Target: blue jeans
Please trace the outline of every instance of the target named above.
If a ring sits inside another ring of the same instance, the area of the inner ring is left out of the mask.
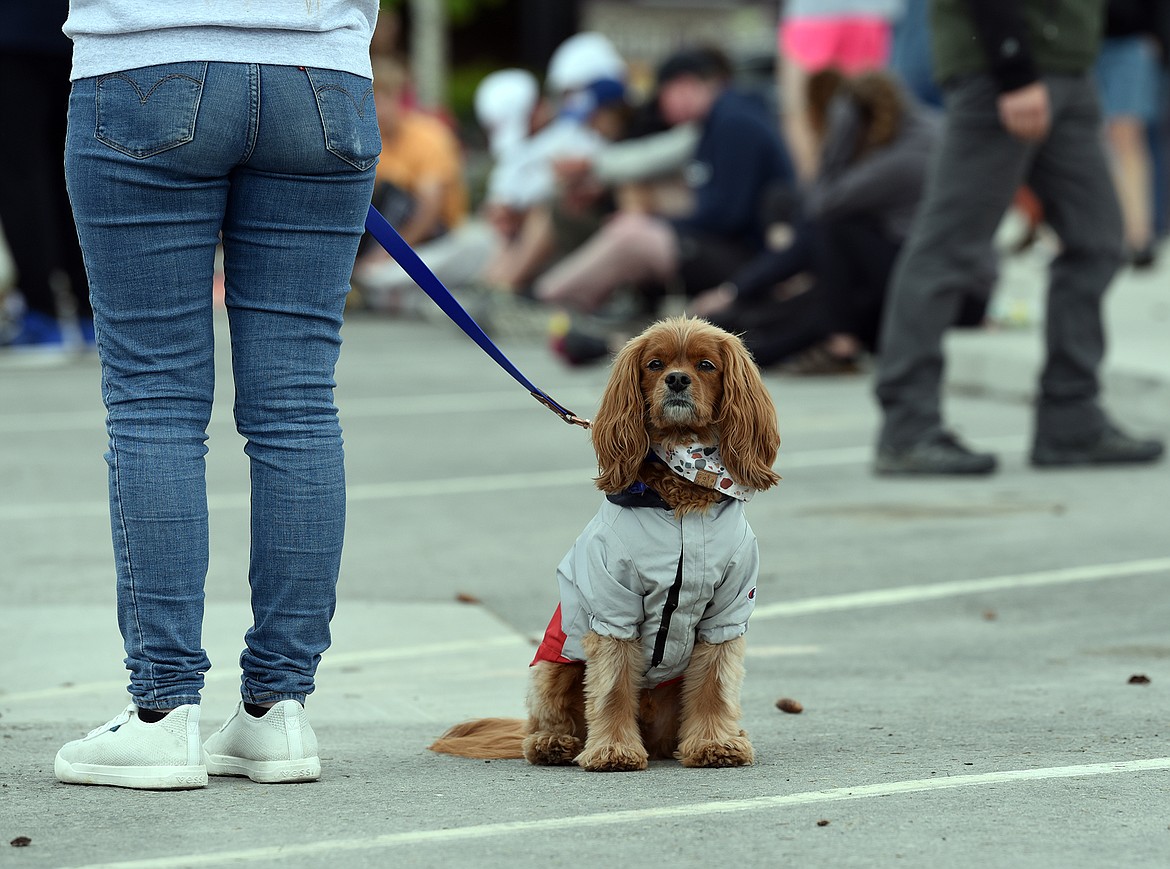
[[[109,484],[119,615],[135,703],[150,710],[197,702],[209,662],[201,638],[209,542],[204,458],[214,389],[212,286],[216,245],[222,239],[235,394],[234,415],[251,468],[251,595],[254,618],[241,659],[243,698],[252,702],[305,699],[329,639],[344,530],[345,498],[342,437],[332,397],[344,303],[371,193],[380,141],[370,81],[350,73],[293,67],[183,61],[75,81],[70,101],[66,150],[67,182],[90,283],[107,416]]]

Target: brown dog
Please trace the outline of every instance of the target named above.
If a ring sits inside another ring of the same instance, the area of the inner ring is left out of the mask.
[[[699,319],[676,318],[655,323],[618,353],[592,431],[605,503],[557,569],[562,598],[533,664],[527,719],[481,719],[454,726],[430,747],[434,751],[478,758],[526,757],[532,764],[577,764],[590,771],[644,770],[650,758],[677,757],[685,766],[714,767],[752,764],[754,751],[739,723],[746,621],[754,603],[758,558],[755,538],[743,515],[743,505],[755,490],[771,488],[780,479],[772,469],[780,441],[773,404],[741,340]]]

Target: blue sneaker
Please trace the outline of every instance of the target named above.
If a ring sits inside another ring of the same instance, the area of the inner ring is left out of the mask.
[[[26,311],[21,320],[20,327],[15,336],[10,339],[7,345],[15,347],[31,347],[36,346],[47,347],[63,345],[64,339],[60,325],[55,318],[37,311]]]
[[[85,345],[92,348],[96,346],[96,340],[95,327],[93,319],[88,317],[80,317],[78,323],[79,329],[82,340]]]

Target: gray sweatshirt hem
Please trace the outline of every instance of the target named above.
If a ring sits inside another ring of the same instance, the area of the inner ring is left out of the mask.
[[[342,28],[327,33],[295,30],[250,29],[233,27],[194,26],[113,34],[74,34],[72,80],[103,75],[128,69],[184,61],[211,61],[312,67],[344,71],[372,79],[369,51],[369,33]]]

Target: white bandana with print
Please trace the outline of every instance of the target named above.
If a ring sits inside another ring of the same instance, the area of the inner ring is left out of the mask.
[[[723,465],[718,445],[707,445],[697,443],[675,447],[669,451],[657,443],[650,448],[672,471],[680,476],[706,488],[710,488],[736,499],[747,502],[754,496],[756,490],[740,484],[732,479]]]

